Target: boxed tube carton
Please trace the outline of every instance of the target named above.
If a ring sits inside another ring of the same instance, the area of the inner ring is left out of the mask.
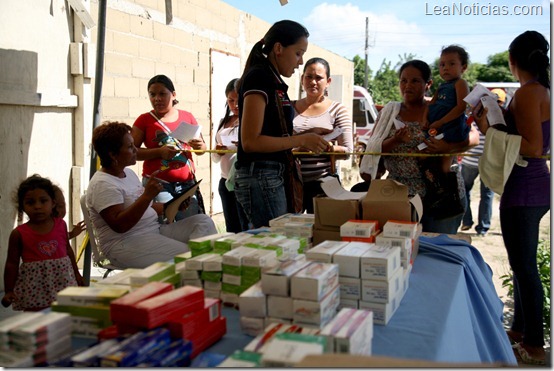
[[[359,310],[351,308],[342,308],[339,312],[322,330],[320,334],[328,337],[328,348],[330,353],[342,353],[366,355],[371,355],[372,351],[373,325],[373,312],[365,310]]]

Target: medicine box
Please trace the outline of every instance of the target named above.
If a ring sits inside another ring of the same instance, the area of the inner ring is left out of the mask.
[[[366,279],[389,280],[400,266],[400,247],[395,247],[391,248],[375,245],[361,256],[361,278]]]
[[[373,328],[373,312],[365,310],[359,310],[351,308],[343,308],[338,313],[321,331],[321,335],[327,336],[328,349],[330,353],[339,353],[356,354],[368,356],[371,355],[372,348]]]
[[[170,263],[166,262],[156,262],[145,268],[144,268],[130,276],[130,280],[131,286],[143,286],[149,282],[156,281],[160,281],[169,276],[175,274],[175,264]]]
[[[203,263],[212,259],[216,258],[216,259],[220,257],[220,255],[215,253],[206,253],[195,256],[189,259],[185,262],[185,269],[187,270],[200,271],[204,269]]]
[[[340,226],[340,237],[349,237],[368,238],[372,236],[378,229],[378,221],[372,220],[350,220]]]
[[[326,347],[326,339],[322,336],[293,333],[282,333],[276,335],[269,343],[266,349],[262,355],[261,361],[262,367],[292,367],[296,363],[303,359],[307,354],[324,354]]]
[[[305,255],[300,255],[293,259],[288,259],[280,262],[276,265],[267,269],[266,271],[262,272],[261,280],[262,284],[262,290],[266,295],[289,296],[290,294],[290,280],[293,275],[311,263],[311,261],[305,259]]]
[[[188,241],[188,245],[191,250],[199,250],[203,251],[206,250],[210,250],[214,248],[215,242],[216,240],[224,238],[234,234],[230,232],[223,232],[225,233],[220,233],[191,239]]]
[[[333,259],[333,255],[348,244],[348,242],[340,241],[334,241],[329,240],[322,242],[313,247],[305,253],[307,259],[310,260],[326,263],[332,263]]]
[[[363,279],[361,282],[362,288],[362,296],[361,300],[366,301],[380,303],[386,303],[396,296],[397,293],[403,289],[404,285],[404,271],[400,266],[390,279],[386,281],[380,280],[367,280]]]
[[[243,333],[250,336],[256,336],[263,332],[265,325],[265,318],[248,317],[240,316],[239,320],[240,324],[240,328]]]
[[[258,282],[250,287],[239,296],[239,307],[240,315],[246,317],[252,317],[263,318],[267,316],[267,301],[266,296],[263,292],[261,288],[261,282]]]
[[[409,221],[388,220],[383,227],[383,236],[390,237],[402,237],[411,239],[415,239],[418,234],[418,223]]]
[[[321,327],[330,321],[335,316],[340,300],[340,291],[338,284],[328,292],[326,296],[321,299],[321,301],[317,301],[298,299],[293,299],[292,303],[293,311],[293,322],[296,323],[309,324],[317,327]]]
[[[217,239],[213,242],[214,248],[214,252],[222,254],[235,248],[239,246],[241,242],[253,236],[249,233],[243,232],[239,232],[241,233],[227,235],[227,236]]]
[[[258,250],[257,249],[243,246],[239,246],[239,247],[227,252],[222,255],[222,264],[225,265],[239,267],[242,265],[242,259],[246,256]],[[239,273],[240,275],[240,270]]]
[[[383,325],[387,325],[390,320],[398,308],[403,297],[404,293],[400,290],[393,299],[386,303],[379,303],[373,302],[359,301],[359,308],[362,309],[373,311],[374,315],[373,322],[374,320],[374,324]]]
[[[301,270],[292,277],[291,282],[291,297],[297,299],[319,301],[338,285],[338,265],[318,262],[311,262],[311,264]]]
[[[362,242],[350,242],[338,251],[333,254],[333,263],[338,264],[339,268],[339,275],[347,277],[360,278],[361,256],[363,255],[372,248],[373,244]]]
[[[341,300],[345,299],[360,300],[361,298],[361,278],[354,278],[342,276],[339,275],[340,294]]]
[[[290,297],[267,295],[267,302],[268,310],[267,315],[274,318],[289,319],[293,319],[293,299]]]

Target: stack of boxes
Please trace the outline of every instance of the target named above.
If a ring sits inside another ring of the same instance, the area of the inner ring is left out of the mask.
[[[33,366],[44,365],[54,360],[71,351],[71,317],[68,313],[42,312],[35,313],[23,313],[7,319],[0,322],[0,337],[2,340],[2,349],[0,358],[2,366],[11,367],[29,367]]]
[[[320,328],[330,321],[336,312],[339,302],[338,267],[333,264],[307,261],[302,254],[296,258],[283,261],[263,271],[261,282],[243,293],[239,298],[239,308],[241,315],[241,326],[245,332],[253,335],[260,334],[270,323],[293,323],[298,326]]]
[[[56,301],[52,303],[51,308],[52,312],[61,312],[71,314],[71,330],[73,336],[88,338],[96,338],[99,332],[112,324],[110,316],[110,302],[123,296],[129,292],[129,286],[121,285],[97,285],[99,286],[81,287],[68,287],[59,292]]]

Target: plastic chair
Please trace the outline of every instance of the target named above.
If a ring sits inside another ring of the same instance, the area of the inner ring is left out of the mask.
[[[84,218],[86,225],[86,229],[89,236],[89,243],[91,248],[92,262],[93,265],[107,270],[102,277],[105,278],[109,275],[109,273],[115,270],[122,270],[123,268],[118,267],[112,264],[111,263],[108,258],[103,255],[98,246],[98,242],[96,238],[94,228],[90,216],[89,211],[86,205],[86,193],[81,196],[80,201],[81,208]],[[90,275],[90,269],[89,272]]]

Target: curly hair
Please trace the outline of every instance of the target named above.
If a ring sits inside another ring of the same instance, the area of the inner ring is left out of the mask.
[[[115,121],[107,121],[94,129],[92,139],[92,144],[100,159],[101,165],[108,168],[112,166],[112,161],[111,154],[118,154],[123,144],[123,139],[126,134],[131,132],[131,127],[127,124]]]

